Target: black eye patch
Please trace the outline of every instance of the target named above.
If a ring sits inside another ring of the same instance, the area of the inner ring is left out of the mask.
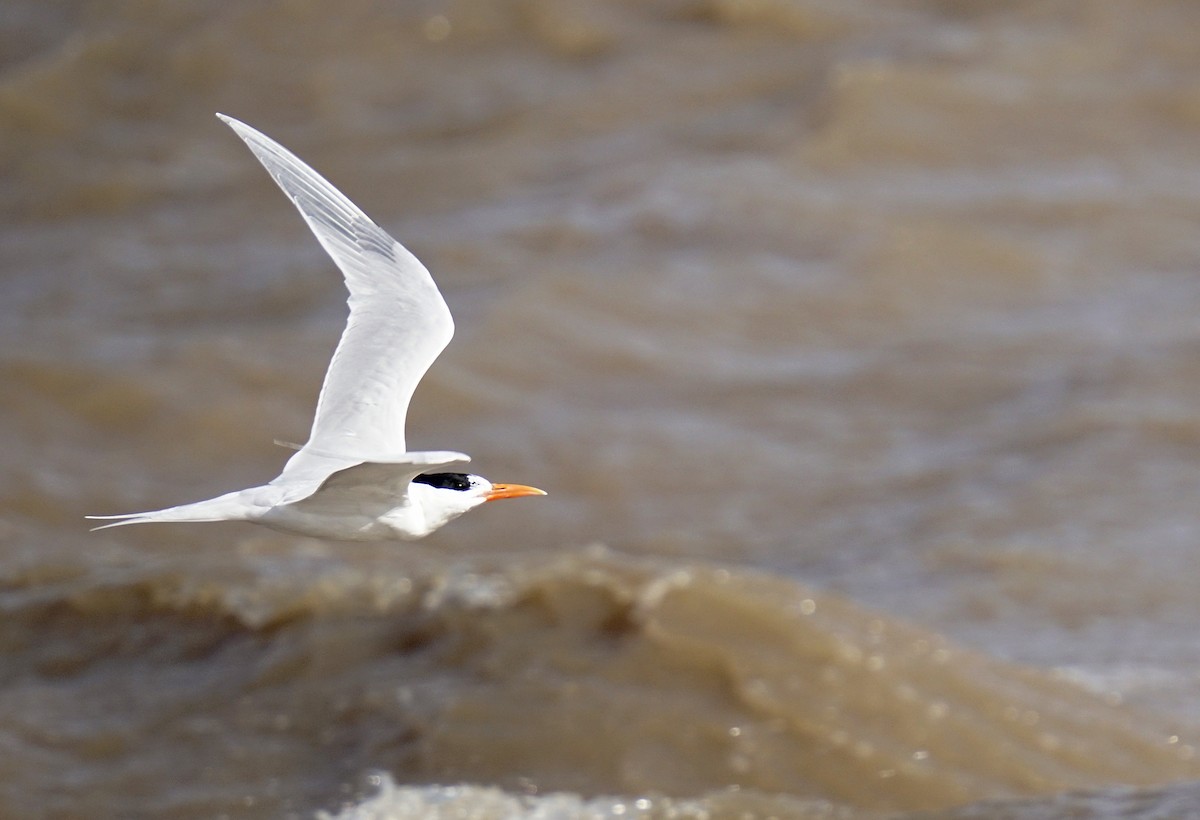
[[[418,475],[411,480],[414,482],[426,484],[436,488],[463,491],[467,490],[471,487],[469,476],[461,473],[433,473]]]

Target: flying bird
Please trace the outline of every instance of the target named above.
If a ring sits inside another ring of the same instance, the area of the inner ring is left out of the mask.
[[[295,206],[342,273],[349,293],[349,318],[326,373],[309,438],[287,462],[281,474],[267,484],[221,495],[211,499],[154,511],[87,518],[113,521],[95,529],[154,522],[248,521],[291,533],[341,540],[419,539],[485,501],[546,494],[526,485],[495,483],[460,470],[470,457],[455,451],[407,451],[405,433],[407,410],[416,385],[453,336],[453,318],[432,277],[421,262],[308,165],[273,140],[234,118],[217,114],[243,140]]]

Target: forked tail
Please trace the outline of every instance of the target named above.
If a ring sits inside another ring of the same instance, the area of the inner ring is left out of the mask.
[[[262,496],[263,487],[229,493],[212,499],[153,511],[112,515],[89,515],[84,518],[95,520],[105,520],[110,522],[92,528],[92,531],[133,524],[165,522],[211,522],[229,520],[246,520],[251,518],[266,505],[270,504],[272,500]]]
[[[111,522],[90,528],[93,532],[109,528],[133,524],[172,522],[211,522],[231,519],[227,516],[212,516],[200,517],[188,515],[168,516],[163,514],[172,510],[162,510],[139,513],[108,515],[85,515],[85,519],[96,520],[107,520]]]

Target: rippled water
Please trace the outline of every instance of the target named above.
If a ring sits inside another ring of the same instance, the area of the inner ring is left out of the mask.
[[[351,2],[17,3],[0,16],[0,592],[0,814],[15,816],[679,817],[1180,817],[1199,812],[1196,490],[1200,467],[1200,53],[1194,45],[1200,9],[1185,1],[944,5],[936,2]],[[413,447],[466,450],[485,476],[546,487],[551,497],[479,510],[417,544],[331,544],[230,524],[87,531],[82,515],[169,506],[270,479],[287,456],[272,440],[301,441],[345,310],[339,275],[246,149],[211,114],[219,109],[257,126],[311,162],[428,264],[458,319],[458,335],[419,390],[409,422]]]

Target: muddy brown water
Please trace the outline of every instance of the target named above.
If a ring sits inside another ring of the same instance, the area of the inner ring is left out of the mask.
[[[950,5],[936,2],[350,2],[15,3],[0,18],[0,814],[15,817],[607,817],[1152,817],[1197,815],[1200,419],[1200,9],[1185,1]],[[484,476],[545,487],[549,498],[487,506],[416,544],[328,544],[234,524],[87,531],[82,515],[169,506],[270,479],[288,456],[272,440],[302,441],[345,310],[339,275],[246,149],[211,113],[242,118],[296,150],[428,264],[456,315],[459,333],[418,391],[409,421],[413,447],[469,451]]]

